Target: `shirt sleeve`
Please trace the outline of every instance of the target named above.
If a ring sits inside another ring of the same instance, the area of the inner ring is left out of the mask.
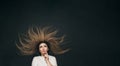
[[[53,62],[53,66],[57,66],[57,61],[55,57],[53,57],[53,61],[51,62]]]
[[[37,58],[35,56],[32,61],[32,66],[37,66]]]

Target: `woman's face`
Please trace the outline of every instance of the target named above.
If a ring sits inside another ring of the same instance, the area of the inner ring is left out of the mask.
[[[39,51],[41,54],[42,55],[46,54],[48,51],[48,47],[46,43],[41,43],[39,46]]]

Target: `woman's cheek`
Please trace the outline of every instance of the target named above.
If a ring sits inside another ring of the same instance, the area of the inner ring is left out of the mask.
[[[39,49],[39,51],[40,53],[42,49]]]
[[[46,51],[48,51],[48,48],[46,48]]]

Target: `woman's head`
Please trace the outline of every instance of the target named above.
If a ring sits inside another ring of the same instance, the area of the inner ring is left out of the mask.
[[[49,49],[47,44],[46,43],[43,43],[39,44],[38,48],[39,46],[39,51],[41,54],[42,55],[47,54]]]
[[[47,53],[49,53],[50,49],[50,44],[48,42],[44,41],[41,42],[40,41],[36,47],[37,52],[41,55],[43,55]]]

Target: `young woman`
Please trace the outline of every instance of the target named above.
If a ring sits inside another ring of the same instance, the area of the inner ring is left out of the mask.
[[[67,49],[63,50],[60,46],[60,45],[64,40],[64,36],[59,36],[58,38],[57,32],[58,32],[57,30],[53,30],[53,28],[47,27],[36,28],[38,27],[34,28],[30,28],[27,33],[24,37],[25,38],[19,38],[20,44],[21,45],[16,44],[16,45],[23,55],[31,55],[37,52],[39,53],[39,56],[37,56],[33,57],[33,59],[31,65],[34,66],[57,66],[57,62],[55,56],[50,55],[50,51],[51,52],[54,54],[62,54],[68,51],[70,49]]]

